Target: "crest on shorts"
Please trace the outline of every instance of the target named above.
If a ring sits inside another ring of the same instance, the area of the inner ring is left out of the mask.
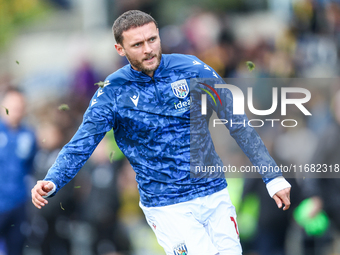
[[[182,79],[182,80],[177,81],[173,83],[171,83],[172,90],[175,96],[181,99],[185,98],[188,95],[189,91],[189,87],[186,81],[186,79]]]
[[[179,244],[174,247],[173,252],[174,250],[174,255],[188,255],[188,251],[186,246],[185,243],[186,242],[183,242]]]

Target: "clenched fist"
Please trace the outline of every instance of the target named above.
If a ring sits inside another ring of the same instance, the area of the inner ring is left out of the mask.
[[[31,191],[32,199],[32,203],[39,209],[46,204],[48,204],[48,202],[47,200],[43,198],[43,196],[47,196],[48,192],[50,192],[53,188],[54,186],[52,182],[48,181],[38,181]]]

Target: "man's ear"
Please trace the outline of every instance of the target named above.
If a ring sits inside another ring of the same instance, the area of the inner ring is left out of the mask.
[[[117,52],[119,55],[124,57],[125,55],[125,51],[122,45],[120,44],[115,44],[115,48]]]

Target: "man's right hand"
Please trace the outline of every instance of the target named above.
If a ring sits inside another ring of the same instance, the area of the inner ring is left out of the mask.
[[[46,204],[48,204],[48,201],[42,197],[45,196],[49,193],[47,192],[51,191],[53,188],[53,183],[49,181],[38,181],[31,191],[32,199],[32,203],[39,209]]]

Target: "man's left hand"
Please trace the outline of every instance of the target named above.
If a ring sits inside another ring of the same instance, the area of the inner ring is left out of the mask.
[[[286,188],[277,192],[273,197],[278,207],[278,208],[282,208],[283,203],[284,205],[283,209],[284,211],[289,209],[291,203],[290,200],[290,192],[291,188],[289,187],[290,188]]]

